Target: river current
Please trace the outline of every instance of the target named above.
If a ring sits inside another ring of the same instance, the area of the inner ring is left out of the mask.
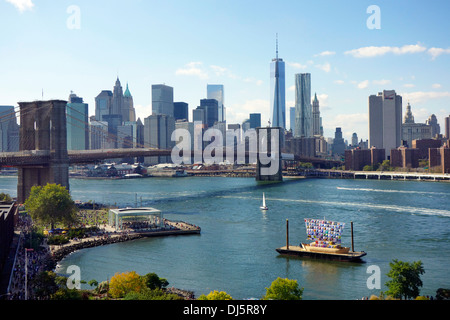
[[[149,206],[162,210],[166,219],[184,221],[200,226],[202,230],[200,235],[148,238],[78,251],[60,261],[57,272],[64,273],[69,265],[80,266],[82,280],[88,281],[94,279],[100,282],[108,279],[117,272],[134,271],[142,275],[153,272],[168,280],[170,286],[193,291],[197,297],[214,290],[225,291],[235,299],[261,298],[276,277],[295,279],[304,290],[303,298],[307,300],[352,300],[379,294],[387,289],[385,285],[392,260],[396,259],[407,262],[422,260],[425,272],[421,277],[423,284],[420,295],[435,295],[437,288],[450,288],[449,266],[450,258],[450,183],[434,182],[327,179],[299,179],[271,185],[259,185],[251,178],[189,177],[185,178],[157,178],[122,180],[94,180],[70,179],[72,199],[120,206]],[[343,245],[351,246],[350,222],[353,221],[355,251],[367,251],[363,264],[311,260],[281,256],[274,250],[286,243],[286,219],[289,219],[289,237],[291,246],[306,241],[305,218],[325,219],[346,223],[342,239]],[[0,191],[16,196],[17,177],[0,177]],[[264,192],[269,210],[265,212],[259,210]]]

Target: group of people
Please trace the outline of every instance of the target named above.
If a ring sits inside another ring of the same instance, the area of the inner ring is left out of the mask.
[[[17,253],[15,257],[11,278],[9,284],[7,299],[12,300],[30,300],[35,299],[33,282],[32,280],[36,275],[45,270],[50,257],[48,247],[41,247],[37,250],[31,249],[27,249],[28,247],[25,239],[25,235],[30,235],[32,231],[32,223],[30,217],[25,215],[19,215],[17,226],[17,228],[21,233],[18,244]]]

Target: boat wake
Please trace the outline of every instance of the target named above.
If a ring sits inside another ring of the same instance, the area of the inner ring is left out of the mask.
[[[386,189],[382,189],[362,188],[355,188],[341,187],[337,187],[338,190],[356,191],[373,192],[394,193],[416,194],[428,195],[426,194],[434,195],[450,195],[450,193],[440,192],[436,192],[418,191],[400,190]]]
[[[437,209],[406,206],[386,205],[382,204],[376,204],[353,202],[346,202],[328,201],[314,200],[292,199],[288,199],[270,198],[271,202],[275,201],[286,202],[302,203],[307,204],[317,204],[326,206],[337,207],[352,207],[360,209],[365,208],[379,210],[384,210],[403,213],[426,215],[450,217],[450,211],[446,210]],[[260,200],[254,197],[232,196],[223,196],[224,198],[247,199],[251,199]]]

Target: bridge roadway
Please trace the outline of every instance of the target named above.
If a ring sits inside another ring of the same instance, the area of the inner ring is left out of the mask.
[[[69,164],[79,164],[94,163],[106,159],[138,157],[171,156],[172,149],[168,150],[151,148],[124,148],[120,149],[109,149],[87,150],[67,150]],[[0,166],[8,166],[12,167],[17,166],[43,166],[48,165],[51,160],[51,151],[47,150],[31,150],[29,151],[22,151],[16,152],[0,153]],[[282,160],[309,162],[316,166],[330,167],[339,166],[342,162],[335,160],[331,160],[319,158],[309,158],[297,155],[287,154],[282,153]],[[245,157],[253,156],[256,160],[256,152],[250,152],[246,151]],[[223,158],[226,159],[227,152],[225,149],[223,153]],[[237,152],[233,152],[235,160],[237,156]],[[192,156],[196,156],[195,151],[192,151]]]

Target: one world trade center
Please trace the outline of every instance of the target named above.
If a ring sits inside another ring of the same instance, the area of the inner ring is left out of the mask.
[[[270,127],[283,127],[283,133],[286,126],[285,103],[285,64],[283,60],[278,57],[278,40],[277,38],[276,53],[276,58],[272,60],[271,65],[270,85],[271,91],[270,104],[271,102],[271,122]]]

